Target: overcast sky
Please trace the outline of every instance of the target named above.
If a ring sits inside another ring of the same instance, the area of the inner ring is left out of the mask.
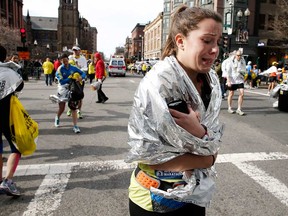
[[[163,9],[163,0],[106,0],[102,1],[98,0],[78,0],[78,7],[80,15],[88,20],[90,25],[97,28],[98,34],[98,41],[97,45],[98,51],[104,52],[107,57],[114,53],[116,46],[124,46],[125,40],[127,36],[131,37],[131,32],[137,23],[145,24],[154,20]],[[23,15],[27,16],[27,9],[29,11],[30,16],[58,17],[58,12],[59,0],[23,0]]]

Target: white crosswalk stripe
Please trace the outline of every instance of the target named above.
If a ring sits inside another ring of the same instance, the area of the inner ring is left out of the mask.
[[[121,160],[110,160],[108,161],[80,162],[51,164],[29,165],[22,165],[18,166],[15,176],[22,176],[45,175],[44,179],[36,192],[34,197],[28,206],[24,214],[31,216],[45,212],[45,215],[49,215],[60,206],[62,196],[68,183],[71,173],[82,169],[89,168],[98,171],[133,169],[136,164],[128,164]],[[288,190],[287,186],[252,163],[256,161],[287,160],[288,158],[288,154],[277,152],[265,153],[267,152],[258,152],[256,153],[244,153],[224,154],[218,155],[216,163],[220,164],[223,163],[231,163],[238,167],[240,170],[251,178],[274,196],[282,203],[288,207]]]

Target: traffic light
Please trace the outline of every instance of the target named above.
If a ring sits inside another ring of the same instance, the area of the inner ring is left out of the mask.
[[[21,40],[21,41],[24,45],[26,42],[26,29],[24,28],[20,28]]]

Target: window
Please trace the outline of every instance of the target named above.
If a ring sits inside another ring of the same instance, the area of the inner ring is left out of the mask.
[[[268,30],[274,30],[273,26],[274,24],[275,17],[273,15],[269,15],[268,18]]]
[[[166,3],[164,8],[164,12],[170,12],[170,3]]]
[[[6,8],[6,0],[0,0],[0,3],[1,9]]]
[[[212,0],[201,0],[201,5],[210,4],[212,3]]]
[[[231,16],[231,12],[230,11],[226,13],[225,16],[225,21],[224,25],[225,29],[229,28],[233,28],[232,27],[231,23],[232,25],[231,20],[232,22]]]
[[[118,61],[118,66],[123,66],[124,64],[124,62],[122,61]]]
[[[166,18],[163,20],[163,28],[168,28],[169,26],[169,22],[168,24],[169,20],[170,19]]]
[[[13,11],[13,1],[9,1],[8,5],[8,9],[9,13],[12,13]],[[10,23],[11,23],[11,22],[10,21]]]
[[[112,60],[111,65],[116,66],[117,66],[117,60]]]
[[[190,7],[194,7],[194,1],[190,1],[188,6]]]
[[[259,29],[264,30],[265,28],[265,14],[260,14],[259,17],[259,23],[260,21]]]

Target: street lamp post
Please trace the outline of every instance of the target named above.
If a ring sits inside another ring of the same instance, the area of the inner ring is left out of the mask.
[[[231,51],[231,36],[233,32],[233,31],[232,27],[231,27],[227,29],[228,39],[228,53],[232,52]]]
[[[46,45],[47,53],[47,57],[49,57],[49,55],[50,45],[48,44]]]
[[[245,17],[243,21],[243,13],[241,9],[237,12],[237,25],[236,38],[236,42],[240,43],[244,43],[244,44],[248,43],[248,17],[250,16],[250,12],[248,8],[247,8],[244,13],[244,15]]]
[[[37,54],[37,47],[38,45],[37,40],[34,40],[34,44],[33,42],[34,46],[34,55],[36,58]]]
[[[250,10],[247,8],[244,13],[245,17],[245,28],[247,31],[248,27],[248,18],[250,15]]]

